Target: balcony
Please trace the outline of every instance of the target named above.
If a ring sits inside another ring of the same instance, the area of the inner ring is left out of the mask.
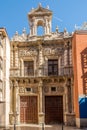
[[[11,69],[10,72],[10,77],[48,77],[49,76],[50,77],[55,76],[53,77],[64,76],[72,76],[73,74],[73,68],[71,67],[67,67],[69,68],[62,68],[58,69],[58,73],[56,73],[52,75],[53,74],[48,74],[48,69],[44,69],[40,70],[42,69],[38,70],[39,69],[34,70],[34,72],[30,73],[25,72],[27,73],[25,73],[23,68],[23,70],[15,69]]]

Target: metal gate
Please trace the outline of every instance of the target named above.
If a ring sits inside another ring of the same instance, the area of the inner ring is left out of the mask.
[[[64,122],[63,121],[63,97],[61,96],[46,96],[45,99],[45,123],[48,124],[56,124]]]
[[[37,100],[37,96],[21,96],[20,99],[20,122],[23,123],[38,123],[38,109]]]

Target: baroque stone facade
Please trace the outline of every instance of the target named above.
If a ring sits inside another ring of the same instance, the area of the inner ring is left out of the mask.
[[[68,33],[66,29],[64,29],[64,32],[59,32],[57,27],[56,32],[52,33],[51,30],[52,11],[39,5],[37,9],[32,9],[28,15],[30,26],[30,34],[26,34],[26,30],[24,28],[22,35],[19,35],[17,31],[16,33],[11,40],[10,47],[11,47],[10,52],[11,52],[10,73],[10,96],[11,94],[10,103],[10,112],[9,116],[10,124],[14,124],[15,114],[16,116],[16,123],[19,124],[24,124],[22,123],[28,124],[32,123],[36,124],[43,123],[48,124],[63,123],[63,122],[67,125],[75,125],[75,116],[73,108],[73,77],[72,56],[72,34]],[[37,34],[38,26],[42,26],[44,30],[44,35],[42,36],[38,36]]]

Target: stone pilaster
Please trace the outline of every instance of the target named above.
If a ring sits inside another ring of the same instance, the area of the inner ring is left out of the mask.
[[[19,63],[18,65],[18,47],[16,45],[14,49],[15,51],[15,67],[18,67]]]
[[[65,48],[64,53],[64,66],[68,65],[67,64],[67,57],[68,59],[67,54],[67,48]]]
[[[70,65],[72,65],[72,47],[70,47],[69,53]]]
[[[14,86],[14,111],[18,110],[17,109],[17,101],[18,89],[17,91],[18,87],[18,83],[19,82],[15,81]]]
[[[43,74],[43,56],[42,47],[43,46],[39,45],[39,76],[42,76]]]
[[[65,125],[74,126],[75,124],[75,114],[73,112],[73,100],[72,95],[73,97],[72,92],[73,91],[71,87],[73,87],[71,85],[71,81],[70,84],[68,80],[67,82],[66,87],[66,107],[65,118],[65,122],[64,120],[65,124]]]
[[[43,84],[41,80],[40,79],[39,88],[39,124],[44,123],[44,119],[43,106]]]
[[[21,64],[20,69],[21,73],[20,71],[21,76],[24,76],[24,64],[22,58],[20,61],[20,66]]]
[[[9,63],[11,63],[11,67],[13,67],[13,46],[11,46],[11,55],[10,53],[11,58],[11,62]]]
[[[68,102],[68,87],[67,85],[65,90],[66,92],[66,113],[70,112],[69,111]]]
[[[10,81],[10,113],[13,113],[13,83],[14,82]]]
[[[13,112],[14,118],[15,118],[17,118],[13,120],[16,120],[16,124],[18,121],[18,83],[19,82],[15,81],[14,86],[14,114]],[[15,116],[16,113],[16,117]]]
[[[58,72],[59,70],[59,75],[61,75],[61,57],[59,57],[58,62],[58,70],[59,68]]]
[[[9,122],[11,125],[14,124],[13,111],[13,87],[14,85],[12,81],[10,81],[10,109],[9,118]]]

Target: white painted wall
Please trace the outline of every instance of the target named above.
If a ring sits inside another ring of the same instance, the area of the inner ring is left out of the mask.
[[[5,125],[7,126],[9,123],[9,119],[10,105],[10,86],[9,82],[10,84],[9,79],[10,73],[9,75],[10,69],[10,42],[8,38],[9,37],[6,37],[5,42],[5,53],[3,54],[5,54],[4,58],[6,69],[5,78],[4,76],[5,80],[4,78],[5,83],[5,87],[4,85],[5,89],[4,93],[5,92],[4,94],[6,103],[5,104]]]
[[[5,39],[4,37],[3,44],[3,91],[2,100],[6,100],[5,101],[4,103],[0,103],[0,126],[5,126],[6,128],[9,124],[9,119],[10,105],[10,89],[9,80],[9,76],[10,62],[10,42],[7,36]]]

